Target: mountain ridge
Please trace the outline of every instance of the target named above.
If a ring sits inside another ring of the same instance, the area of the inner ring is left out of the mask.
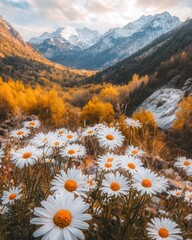
[[[172,16],[167,12],[164,13],[146,16],[142,16],[138,19],[125,25],[124,27],[111,29],[106,32],[101,36],[96,39],[96,43],[92,43],[89,47],[85,48],[75,45],[64,37],[65,41],[63,45],[57,44],[55,37],[51,43],[50,38],[40,42],[40,44],[34,43],[34,40],[30,41],[34,46],[38,49],[48,58],[52,61],[63,64],[70,67],[74,68],[78,68],[95,69],[101,70],[115,64],[116,62],[120,61],[136,52],[143,47],[161,35],[171,30],[181,24],[179,18]],[[43,34],[46,38],[49,36]]]

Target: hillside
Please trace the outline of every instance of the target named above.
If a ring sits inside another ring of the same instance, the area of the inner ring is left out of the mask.
[[[42,85],[48,85],[54,82],[61,84],[67,85],[69,80],[72,82],[74,81],[77,82],[86,76],[91,76],[94,72],[73,70],[57,64],[52,63],[48,60],[43,57],[41,53],[36,50],[29,44],[25,42],[17,31],[8,23],[0,16],[0,74],[4,80],[11,78],[16,80],[19,79],[27,83],[34,84],[38,83]]]

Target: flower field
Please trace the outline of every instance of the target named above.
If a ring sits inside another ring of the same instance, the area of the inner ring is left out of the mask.
[[[45,128],[38,120],[26,121],[22,123],[19,129],[12,130],[4,140],[0,150],[0,240],[29,240],[33,239],[52,240],[137,240],[153,239],[160,240],[192,239],[192,160],[184,156],[179,156],[170,163],[175,172],[181,176],[184,184],[179,188],[175,187],[161,170],[165,168],[164,164],[161,168],[155,163],[148,162],[147,153],[141,141],[144,127],[140,121],[129,118],[125,118],[123,128],[118,122],[109,124],[100,123],[93,126],[81,127],[72,130],[65,128],[60,128],[53,131]]]

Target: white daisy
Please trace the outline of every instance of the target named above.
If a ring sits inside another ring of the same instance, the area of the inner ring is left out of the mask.
[[[52,158],[45,158],[45,162],[51,164],[55,164],[55,160]]]
[[[90,136],[94,136],[96,132],[95,131],[95,127],[90,127],[86,128],[83,132],[82,135],[86,137]]]
[[[145,194],[149,194],[151,196],[166,190],[167,186],[167,181],[160,177],[155,173],[151,171],[148,169],[143,169],[139,170],[133,174],[133,182],[132,186],[143,195]]]
[[[190,168],[192,167],[192,159],[188,159],[185,157],[178,157],[177,160],[174,165],[176,166],[174,167],[180,168],[186,171]]]
[[[109,160],[109,161],[105,159],[100,159],[97,163],[99,168],[105,171],[110,171],[115,170],[119,168],[119,162],[114,160],[115,161],[111,161]],[[109,159],[111,158],[107,158]]]
[[[19,139],[23,139],[21,138],[26,137],[30,134],[30,130],[26,128],[22,128],[20,129],[14,130],[10,132],[10,137],[13,137]]]
[[[82,157],[86,154],[86,150],[84,146],[80,144],[68,144],[65,148],[60,151],[61,156],[64,157]]]
[[[82,198],[79,197],[75,198],[74,195],[63,194],[65,195],[60,194],[62,195],[58,195],[54,198],[50,195],[47,200],[41,202],[42,207],[36,207],[34,210],[34,214],[38,217],[31,219],[30,224],[43,225],[39,229],[34,232],[33,236],[36,238],[43,235],[42,240],[81,240],[85,239],[83,232],[79,229],[85,230],[83,229],[88,229],[89,225],[84,221],[91,220],[91,215],[84,212],[89,208],[89,205],[83,202]]]
[[[185,195],[184,199],[185,201],[192,204],[192,192],[188,191],[186,191],[184,197]]]
[[[99,155],[98,162],[115,162],[119,163],[120,161],[121,156],[120,158],[120,156],[112,153],[107,153],[107,154],[100,156]]]
[[[149,223],[147,228],[148,234],[148,236],[152,238],[152,239],[161,240],[180,240],[184,239],[178,234],[181,234],[181,232],[180,228],[178,228],[176,223],[167,218],[155,218],[150,221],[153,223]]]
[[[141,168],[142,168],[142,164],[141,160],[132,156],[126,156],[128,155],[124,156],[123,155],[121,162],[121,168],[122,168],[129,171],[131,173],[135,172],[136,171]]]
[[[55,194],[59,193],[63,193],[65,194],[67,192],[85,197],[86,196],[85,192],[89,191],[88,190],[86,182],[86,176],[83,175],[82,172],[74,167],[72,168],[67,170],[67,173],[65,173],[62,169],[59,175],[58,173],[53,180],[52,183],[51,191],[55,191]]]
[[[131,118],[127,118],[126,117],[125,122],[129,127],[134,128],[141,128],[142,126],[141,122],[139,120],[135,120]]]
[[[129,147],[127,148],[125,154],[127,155],[131,155],[136,157],[143,156],[144,152],[145,151],[143,151],[138,147],[134,147],[132,144],[131,146],[127,146]]]
[[[38,159],[42,157],[42,150],[40,149],[38,149],[34,146],[28,146],[23,148],[22,148],[18,150],[15,152],[11,152],[11,159],[19,168],[23,168],[26,164],[26,166],[30,165],[34,165],[38,160]]]
[[[0,215],[2,215],[8,212],[8,208],[5,206],[1,206],[0,204]]]
[[[55,132],[57,135],[61,137],[65,135],[68,131],[66,128],[59,128],[61,129],[57,129]]]
[[[0,159],[4,157],[4,150],[2,149],[0,149]]]
[[[118,172],[114,173],[116,174],[110,173],[104,175],[104,179],[102,181],[102,185],[101,189],[102,193],[107,193],[107,195],[112,196],[127,195],[129,190],[129,184],[126,178]]]
[[[76,132],[68,131],[67,133],[62,136],[62,137],[67,143],[71,143],[77,141],[78,137],[78,134]]]
[[[94,175],[91,175],[87,176],[87,178],[86,183],[89,189],[91,189],[91,190],[96,188],[97,184],[95,180],[96,176]]]
[[[3,191],[3,195],[1,199],[2,199],[2,204],[5,204],[10,203],[10,204],[14,203],[15,200],[20,199],[22,195],[20,194],[22,190],[17,187],[13,187],[8,190],[10,191]]]
[[[52,140],[51,139],[55,138],[56,136],[56,134],[52,132],[48,132],[47,134],[41,133],[36,134],[34,138],[32,139],[30,143],[35,145],[36,146],[41,147],[46,145],[47,147],[48,142]]]
[[[177,198],[182,197],[183,193],[183,190],[179,189],[174,189],[176,190],[170,190],[169,193],[171,196],[177,197],[179,197]]]
[[[28,128],[26,127],[31,128],[39,128],[40,126],[41,125],[39,120],[33,120],[31,121],[26,121],[22,124],[24,124],[24,127]]]
[[[97,137],[99,141],[100,146],[103,147],[107,147],[112,150],[116,148],[117,147],[121,147],[123,143],[125,137],[121,134],[122,133],[113,127],[105,127],[100,129],[97,134]]]
[[[63,138],[61,137],[55,136],[49,140],[48,145],[49,147],[60,148],[65,146],[67,141]]]

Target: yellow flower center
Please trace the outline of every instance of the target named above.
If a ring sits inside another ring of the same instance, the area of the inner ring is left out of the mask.
[[[19,131],[18,133],[17,131],[17,135],[23,135],[25,133],[23,131]]]
[[[176,195],[179,196],[182,194],[180,192],[176,192]]]
[[[57,146],[61,143],[59,142],[55,142],[54,145]]]
[[[72,155],[76,153],[75,152],[72,148],[71,150],[68,150],[68,154]]]
[[[72,139],[73,137],[73,135],[69,134],[67,136],[68,139]]]
[[[108,134],[107,136],[106,134],[106,139],[110,141],[114,140],[114,136],[110,134]]]
[[[54,224],[59,227],[61,228],[65,228],[65,227],[69,226],[72,220],[72,216],[70,211],[62,209],[63,210],[60,210],[54,215],[53,220]]]
[[[47,138],[43,138],[43,141],[47,141],[49,139]]]
[[[127,166],[131,169],[135,169],[135,165],[132,163],[128,163],[128,165]]]
[[[14,200],[15,199],[17,195],[14,193],[13,193],[9,195],[9,200]]]
[[[120,189],[120,185],[116,182],[112,182],[110,186],[110,188],[114,191],[118,191]]]
[[[106,162],[104,166],[107,168],[111,168],[112,166],[113,165],[109,162],[107,162],[107,164]]]
[[[77,183],[73,180],[67,180],[64,185],[65,189],[70,192],[72,192],[76,190],[77,188]]]
[[[107,162],[111,162],[115,159],[112,158],[109,158],[108,157]]]
[[[159,236],[163,238],[167,238],[169,236],[169,232],[164,228],[160,228],[158,232]]]
[[[87,183],[89,186],[93,186],[94,185],[93,182],[94,181],[88,180],[87,179]]]
[[[59,131],[58,133],[59,135],[64,134],[64,131]]]
[[[148,179],[144,179],[142,182],[142,186],[146,188],[148,188],[152,186],[152,184],[150,180]]]
[[[138,150],[134,149],[133,151],[132,149],[132,154],[136,155],[137,153],[138,155]]]
[[[29,126],[35,126],[35,121],[34,123],[33,121],[29,123]]]
[[[25,152],[22,157],[25,159],[27,159],[31,157],[33,155],[29,152]]]
[[[185,161],[183,164],[186,166],[189,166],[190,164],[190,162],[189,161]]]
[[[86,133],[88,134],[92,134],[93,132],[93,130],[90,130]]]

